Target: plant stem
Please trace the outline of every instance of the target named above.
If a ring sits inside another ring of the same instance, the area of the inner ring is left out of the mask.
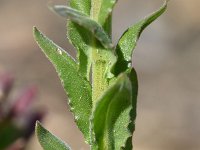
[[[93,88],[92,95],[93,104],[94,106],[99,97],[102,93],[108,86],[108,83],[105,77],[106,71],[107,60],[105,60],[105,50],[103,50],[101,46],[97,41],[95,37],[93,37],[92,42],[92,79]],[[100,12],[101,4],[101,0],[92,0],[92,5],[90,17],[94,20],[98,22],[99,10]]]

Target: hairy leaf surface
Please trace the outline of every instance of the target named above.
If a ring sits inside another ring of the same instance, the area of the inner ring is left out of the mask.
[[[137,74],[134,68],[132,68],[127,71],[129,79],[130,79],[132,87],[132,110],[130,112],[130,122],[128,127],[130,132],[133,134],[133,133],[135,129],[135,122],[137,111],[136,113],[137,107],[137,103],[138,87],[138,83]],[[133,148],[132,143],[132,136],[129,136],[127,140],[124,148],[122,149],[127,150],[131,150]],[[122,126],[121,125],[120,121],[117,122],[119,123],[115,125],[120,127],[119,128]]]
[[[91,14],[90,13],[91,5],[91,0],[69,0],[69,3],[70,7],[71,7],[87,15]]]
[[[71,22],[73,21],[68,20],[67,27],[67,35],[69,40],[72,44],[77,50],[77,56],[79,64],[79,72],[81,72],[89,81],[89,76],[91,65],[91,44],[91,33],[88,32],[85,28],[78,25],[78,24]],[[70,4],[69,2],[70,7],[71,7],[89,16],[90,14],[91,4],[91,0],[70,0]]]
[[[61,48],[54,43],[46,37],[38,30],[34,27],[34,33],[36,41],[47,57],[52,63],[54,66],[61,80],[63,86],[69,98],[69,104],[71,107],[71,111],[73,112],[77,125],[80,129],[84,135],[87,142],[89,141],[89,120],[91,112],[92,106],[91,86],[89,82],[78,72],[78,67],[74,60]]]
[[[116,4],[117,0],[92,0],[93,14],[90,15],[96,16],[96,20],[98,20],[98,21],[102,26],[104,25],[111,14],[113,10],[114,5]]]
[[[104,30],[101,25],[100,25],[95,21],[91,19],[86,15],[82,13],[81,12],[69,7],[61,5],[55,5],[53,8],[57,13],[64,17],[68,17],[74,22],[83,27],[92,33],[94,33],[93,34],[105,48],[110,49],[114,48],[113,47],[112,42],[110,38]]]
[[[112,27],[112,23],[111,25],[112,19],[112,14],[113,8],[117,1],[118,0],[90,0],[92,1],[91,16],[94,20],[95,20],[100,24],[102,25],[104,29],[110,36],[111,38]]]
[[[57,137],[51,133],[46,129],[38,122],[36,124],[36,131],[37,137],[40,143],[44,150],[71,150],[71,149],[67,144]]]
[[[125,71],[126,70],[131,66],[131,62],[133,50],[135,49],[137,42],[140,36],[140,35],[144,29],[161,15],[166,10],[167,6],[167,0],[162,7],[160,9],[153,13],[151,15],[140,21],[131,27],[127,30],[125,32],[121,38],[120,39],[116,47],[116,52],[118,56],[118,58],[115,69],[115,74],[118,74]]]
[[[132,109],[132,101],[131,103],[132,95],[132,90],[131,83],[128,77],[124,74],[123,74],[119,76],[119,77],[113,85],[109,88],[108,89],[99,100],[96,105],[93,112],[93,125],[94,133],[96,141],[95,141],[98,148],[98,149],[113,150],[115,149],[118,150],[125,146],[127,140],[132,134],[132,133],[129,129],[129,125],[131,118],[130,113]]]

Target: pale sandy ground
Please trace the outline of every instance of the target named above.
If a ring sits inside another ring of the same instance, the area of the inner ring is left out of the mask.
[[[133,59],[134,65],[138,73],[139,81],[138,113],[136,131],[134,137],[134,150],[200,150],[200,83],[199,79],[200,75],[200,17],[199,12],[200,0],[171,0],[167,13],[149,27],[142,36],[134,54]],[[71,115],[68,110],[67,103],[67,99],[56,74],[53,68],[41,52],[35,43],[32,36],[32,26],[34,25],[38,27],[58,44],[65,48],[74,56],[74,51],[67,41],[65,34],[65,20],[51,13],[46,7],[48,0],[0,0],[0,70],[7,70],[16,75],[17,81],[16,86],[19,90],[27,84],[34,84],[38,86],[40,92],[37,105],[48,110],[49,114],[45,117],[44,126],[69,143],[74,150],[84,150],[89,149],[84,143],[81,135],[74,123]],[[120,0],[114,12],[114,41],[116,42],[119,37],[127,27],[154,10],[160,6],[163,0]],[[34,136],[29,145],[28,150],[42,150]],[[65,3],[65,1],[58,0],[53,3]]]

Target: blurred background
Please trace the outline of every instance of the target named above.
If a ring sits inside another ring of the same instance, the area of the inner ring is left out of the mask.
[[[145,30],[141,37],[133,56],[133,64],[138,73],[139,79],[138,114],[136,122],[136,130],[133,140],[135,150],[200,150],[200,44],[200,14],[199,12],[200,0],[171,0],[167,12]],[[67,105],[67,98],[54,69],[42,53],[34,41],[32,34],[32,27],[36,26],[51,39],[59,45],[64,48],[73,56],[75,56],[75,51],[66,38],[66,20],[57,16],[47,9],[48,0],[0,0],[0,72],[10,71],[17,79],[15,86],[19,91],[24,85],[33,84],[38,87],[39,95],[37,99],[39,99],[35,105],[44,107],[48,112],[43,122],[45,127],[58,136],[69,143],[74,150],[86,150],[90,148],[84,144],[82,135],[76,127]],[[115,44],[126,28],[160,7],[162,0],[120,0],[114,9],[113,26],[113,39]],[[28,150],[42,150],[34,135],[28,146]],[[57,4],[65,4],[66,0],[57,0],[51,2]]]

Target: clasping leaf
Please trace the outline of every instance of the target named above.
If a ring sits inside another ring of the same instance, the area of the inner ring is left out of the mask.
[[[130,81],[127,75],[123,74],[118,77],[118,78],[114,84],[104,92],[104,93],[100,98],[95,107],[93,111],[92,121],[93,125],[94,135],[95,135],[94,142],[98,148],[100,150],[115,150],[113,149],[120,150],[123,146],[124,148],[128,138],[131,137],[132,133],[129,129],[128,127],[131,121],[131,117],[130,115],[132,108],[132,86]]]

